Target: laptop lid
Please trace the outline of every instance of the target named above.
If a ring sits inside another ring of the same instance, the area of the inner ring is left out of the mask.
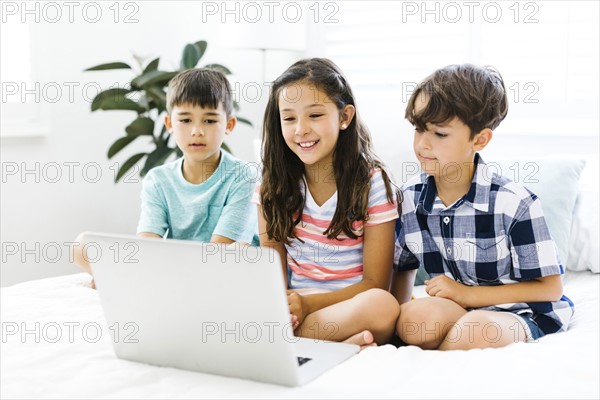
[[[227,246],[186,241],[143,238],[133,236],[87,233],[84,240],[117,356],[125,359],[159,365],[288,385],[298,385],[298,363],[294,349],[295,338],[291,326],[283,275],[279,256],[274,250],[262,247]]]

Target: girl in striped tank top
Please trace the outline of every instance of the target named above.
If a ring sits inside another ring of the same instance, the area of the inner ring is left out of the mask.
[[[362,345],[388,342],[392,337],[399,310],[398,301],[388,292],[394,251],[394,228],[398,213],[398,192],[383,164],[373,152],[369,131],[358,115],[352,91],[341,71],[331,60],[314,58],[296,62],[274,81],[264,118],[263,131],[263,169],[261,185],[253,198],[259,209],[259,231],[261,246],[273,247],[281,256],[288,293],[288,299],[295,335],[335,341],[348,341]]]

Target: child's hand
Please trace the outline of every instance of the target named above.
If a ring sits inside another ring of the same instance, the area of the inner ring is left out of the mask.
[[[431,279],[423,281],[426,286],[425,291],[431,296],[445,298],[455,302],[464,308],[468,308],[468,299],[469,287],[444,275],[439,275]]]
[[[292,290],[287,290],[288,298],[288,303],[291,315],[297,317],[297,325],[296,327],[300,325],[303,321],[305,317],[303,307],[302,296],[296,292]]]
[[[292,330],[295,331],[298,327],[300,324],[296,315],[290,313],[291,317]]]

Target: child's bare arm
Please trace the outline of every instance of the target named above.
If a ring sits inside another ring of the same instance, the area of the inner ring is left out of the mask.
[[[285,285],[286,290],[287,288],[287,255],[285,247],[283,243],[273,240],[268,237],[266,225],[266,221],[263,214],[261,205],[258,205],[258,228],[260,244],[261,247],[269,247],[275,250],[279,255],[281,259],[281,263]]]
[[[139,237],[157,238],[163,238],[159,235],[154,233],[148,232],[141,232],[136,235]]]
[[[223,236],[217,235],[212,235],[211,239],[210,240],[211,243],[226,244],[230,244],[235,243],[235,241]]]
[[[425,282],[427,292],[430,296],[437,297],[447,298],[454,301],[464,308],[477,308],[501,304],[511,303],[532,302],[549,302],[558,301],[561,297],[563,293],[562,279],[560,275],[552,275],[517,283],[493,286],[466,286],[444,275],[439,275]]]

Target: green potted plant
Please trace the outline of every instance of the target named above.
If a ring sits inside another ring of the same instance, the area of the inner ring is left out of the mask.
[[[154,146],[153,150],[147,153],[143,152],[132,155],[120,166],[115,177],[115,182],[119,181],[126,173],[145,157],[144,165],[139,172],[142,177],[152,168],[163,164],[174,152],[179,157],[183,153],[174,145],[170,145],[170,137],[162,121],[162,116],[166,111],[166,89],[170,80],[180,72],[188,69],[195,68],[206,51],[207,47],[207,41],[200,41],[188,44],[184,48],[179,70],[173,71],[163,71],[158,69],[160,58],[155,58],[146,64],[140,59],[135,57],[137,64],[137,75],[122,88],[110,88],[99,93],[92,102],[91,107],[92,112],[99,110],[121,110],[132,111],[136,113],[136,117],[125,129],[125,136],[118,139],[110,146],[107,154],[110,159],[139,137],[148,138]],[[89,68],[84,71],[94,71],[120,69],[128,69],[135,70],[129,64],[122,62],[111,62]],[[212,63],[203,67],[218,70],[227,75],[232,74],[228,68],[220,64]],[[242,123],[252,126],[250,121],[238,115],[237,120]],[[234,110],[239,112],[239,104],[234,100]],[[227,145],[223,144],[223,148],[228,151]]]

